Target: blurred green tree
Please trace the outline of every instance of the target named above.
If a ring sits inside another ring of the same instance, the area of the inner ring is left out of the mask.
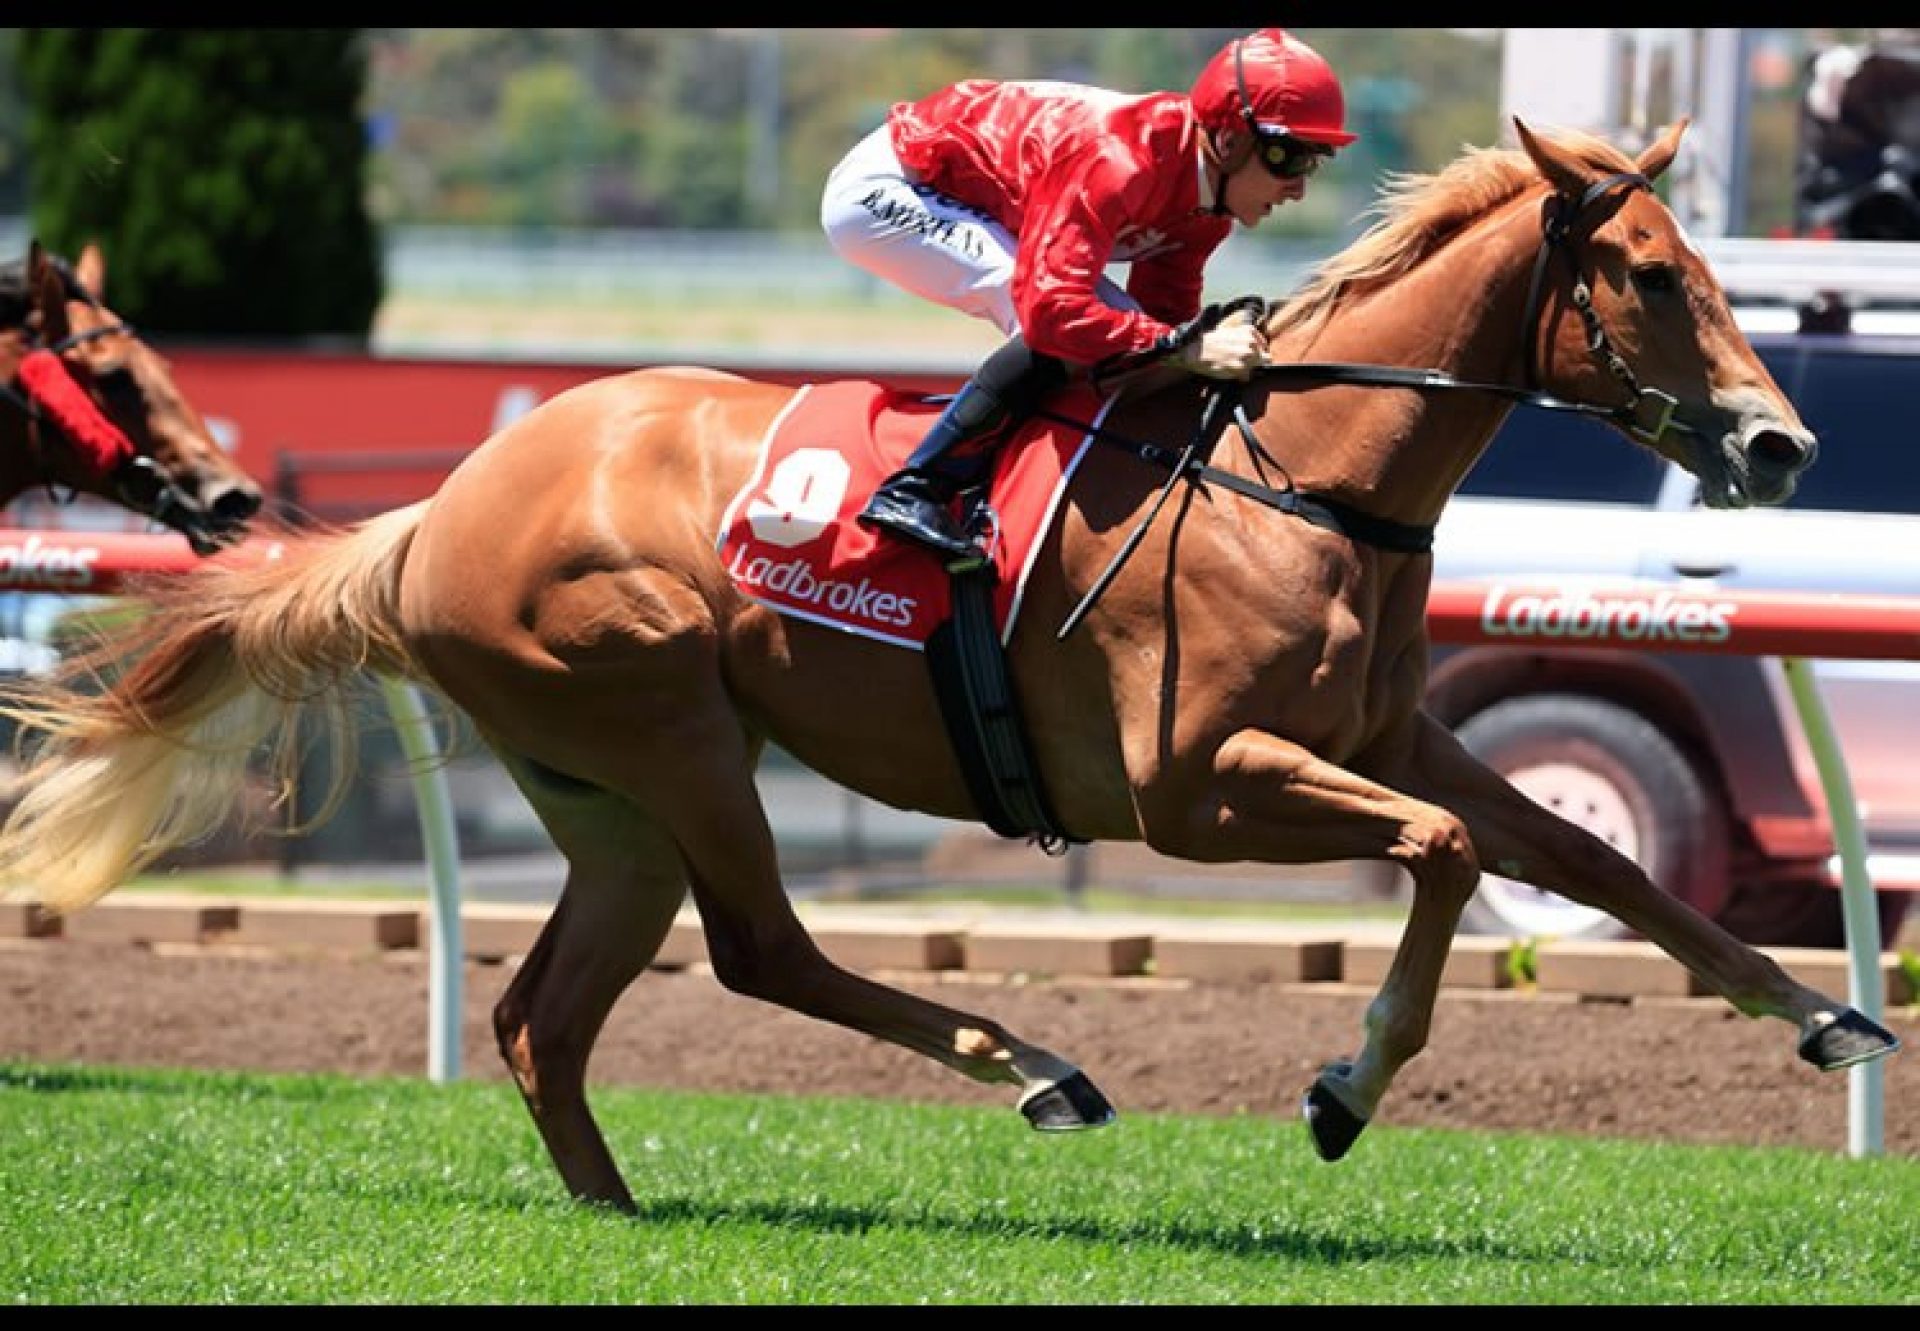
[[[18,68],[25,99],[29,216],[36,235],[67,255],[96,239],[108,257],[112,300],[116,310],[148,332],[220,337],[330,337],[365,342],[382,296],[381,252],[365,205],[367,144],[361,113],[367,62],[359,29],[30,28],[19,31]]]
[[[15,66],[19,29],[0,28],[0,213],[19,213],[24,207],[26,169],[22,122],[24,118],[23,101]]]

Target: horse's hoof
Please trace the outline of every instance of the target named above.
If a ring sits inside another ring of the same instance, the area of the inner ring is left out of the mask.
[[[1801,1058],[1824,1071],[1838,1070],[1890,1055],[1901,1047],[1901,1042],[1895,1035],[1855,1009],[1847,1008],[1832,1020],[1808,1031],[1801,1040],[1798,1051]]]
[[[1327,1077],[1324,1073],[1303,1097],[1302,1114],[1316,1150],[1322,1160],[1331,1163],[1343,1158],[1367,1126],[1368,1120],[1355,1114],[1329,1090]]]
[[[1018,1106],[1035,1130],[1050,1132],[1060,1132],[1101,1127],[1113,1122],[1117,1116],[1111,1104],[1083,1072],[1076,1071],[1067,1078],[1035,1089],[1022,1097]]]

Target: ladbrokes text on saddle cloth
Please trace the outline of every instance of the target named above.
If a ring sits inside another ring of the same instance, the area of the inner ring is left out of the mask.
[[[767,431],[754,472],[727,508],[716,544],[730,577],[743,594],[780,612],[855,634],[919,650],[951,613],[950,577],[935,554],[868,530],[854,520],[874,488],[900,465],[924,435],[939,406],[872,382],[849,381],[804,387]],[[989,494],[997,529],[987,538],[998,578],[994,609],[1003,644],[1011,634],[1033,559],[1065,493],[1065,487],[1093,440],[1089,429],[1046,420],[1027,423],[997,451]],[[1096,426],[1110,405],[1089,388],[1076,387],[1050,407],[1059,415]]]

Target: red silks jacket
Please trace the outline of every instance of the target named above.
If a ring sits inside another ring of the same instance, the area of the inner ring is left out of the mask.
[[[894,105],[888,119],[898,159],[931,186],[992,216],[1019,238],[1012,292],[1023,335],[1032,349],[1080,365],[1096,365],[1112,356],[1141,351],[1200,311],[1206,263],[1231,232],[1232,219],[1215,215],[1202,195],[1201,132],[1185,94],[1165,92],[1134,96],[1068,83],[965,80],[920,101]],[[1095,285],[1109,263],[1130,263],[1126,289],[1145,312],[1123,312],[1100,300]]]

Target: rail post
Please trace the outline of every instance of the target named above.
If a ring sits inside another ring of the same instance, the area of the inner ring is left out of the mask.
[[[428,1074],[436,1084],[457,1080],[461,1074],[464,950],[463,946],[457,832],[443,763],[427,707],[417,688],[407,682],[383,676],[380,681],[411,774],[429,874],[430,899],[429,972],[430,996]]]
[[[1842,909],[1849,956],[1850,1002],[1863,1014],[1877,1022],[1883,1017],[1883,982],[1877,969],[1882,943],[1865,837],[1844,757],[1808,661],[1797,657],[1782,660],[1800,719],[1821,777],[1842,868]],[[1849,1154],[1856,1157],[1881,1154],[1883,1147],[1884,1097],[1884,1059],[1849,1068]]]

